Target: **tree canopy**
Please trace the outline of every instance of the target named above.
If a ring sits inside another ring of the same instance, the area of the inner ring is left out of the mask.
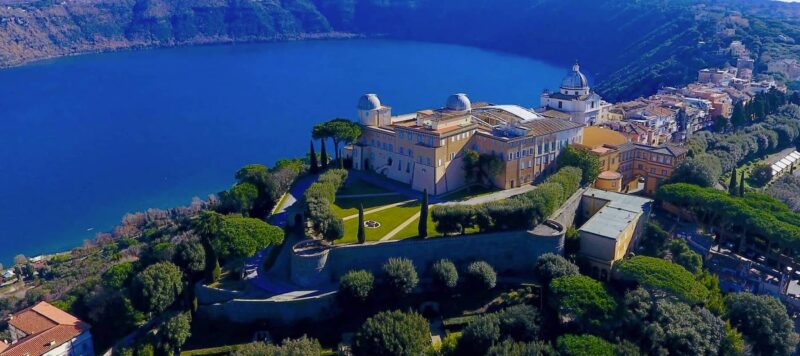
[[[356,141],[361,135],[361,126],[349,120],[338,118],[326,122],[315,125],[312,131],[312,137],[316,139],[330,139],[333,141],[335,150],[335,157],[339,159],[339,147],[340,143],[348,144]]]
[[[659,290],[673,295],[689,303],[704,303],[710,294],[707,288],[696,281],[694,275],[681,266],[664,259],[646,256],[636,256],[632,258],[623,260],[615,264],[614,269],[619,275],[622,280],[635,282],[649,290]]]
[[[537,275],[543,283],[547,284],[551,281],[556,278],[567,276],[576,276],[580,275],[578,266],[569,261],[562,256],[551,253],[546,253],[539,257],[536,262],[535,270]]]
[[[562,317],[573,320],[580,325],[590,329],[596,328],[609,319],[616,308],[616,301],[608,292],[603,284],[589,277],[583,276],[565,276],[554,279],[549,285],[550,303]]]
[[[147,267],[134,278],[131,290],[132,297],[136,305],[143,311],[160,313],[170,306],[180,294],[183,290],[184,286],[182,279],[182,274],[179,268],[170,262],[160,262]]]
[[[214,251],[220,259],[228,261],[243,258],[251,257],[259,250],[273,244],[279,244],[283,243],[284,233],[282,229],[278,227],[270,225],[259,219],[236,216],[221,216],[220,222],[211,241]]]
[[[603,339],[592,335],[568,335],[559,336],[556,342],[556,349],[560,355],[571,356],[614,356],[614,345]]]
[[[406,313],[398,311],[385,311],[368,318],[355,335],[353,345],[353,351],[356,356],[379,356],[422,355],[430,344],[430,330],[428,321],[418,313],[414,312]]]
[[[581,182],[584,184],[592,184],[594,181],[600,173],[601,167],[600,162],[598,157],[587,150],[581,149],[577,149],[572,146],[568,146],[558,155],[558,167],[561,168],[568,166],[580,168],[582,173],[582,178]]]
[[[760,353],[764,355],[788,355],[793,354],[798,342],[798,336],[794,331],[794,325],[788,314],[785,306],[778,300],[770,296],[745,293],[735,293],[727,296],[725,300],[727,308],[727,316],[734,327],[741,331],[747,341]]]

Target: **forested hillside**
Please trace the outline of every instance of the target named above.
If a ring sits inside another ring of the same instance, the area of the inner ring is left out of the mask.
[[[454,43],[514,53],[566,65],[577,60],[596,83],[595,87],[609,100],[622,100],[650,93],[661,86],[683,84],[693,79],[701,67],[722,65],[731,59],[719,50],[735,39],[743,40],[758,56],[764,49],[774,53],[792,52],[795,36],[800,41],[800,31],[794,31],[799,5],[775,4],[766,0],[641,0],[629,1],[607,0],[302,0],[263,1],[241,0],[72,0],[63,2],[18,0],[0,0],[0,4],[12,4],[0,9],[0,66],[14,65],[35,59],[75,53],[137,47],[226,42],[338,37],[347,34]],[[726,27],[736,27],[737,36],[722,39],[718,33]],[[728,21],[730,14],[742,13],[745,20],[734,23]],[[776,25],[776,13],[782,20]]]

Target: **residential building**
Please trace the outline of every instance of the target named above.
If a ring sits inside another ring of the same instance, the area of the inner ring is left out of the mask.
[[[93,356],[94,352],[89,325],[69,314],[45,302],[41,302],[8,317],[8,329],[11,335],[10,344],[0,340],[0,356]]]
[[[569,115],[571,120],[578,123],[590,126],[607,120],[607,114],[611,105],[603,100],[599,95],[590,89],[589,83],[586,77],[580,70],[580,66],[576,63],[562,81],[559,91],[552,93],[546,90],[541,94],[540,101],[540,112],[555,111]]]
[[[623,184],[626,186],[635,181],[643,180],[645,185],[644,188],[645,193],[650,195],[654,194],[660,185],[670,178],[672,173],[679,163],[686,158],[688,150],[682,147],[670,145],[656,146],[651,146],[634,143],[628,143],[623,145],[617,146],[620,158],[620,166],[619,171],[623,176]]]
[[[531,183],[547,172],[555,170],[557,156],[568,144],[582,143],[583,125],[566,120],[545,117],[532,110],[515,105],[497,105],[486,103],[472,103],[465,94],[456,94],[449,97],[443,108],[422,110],[412,114],[393,116],[390,107],[383,105],[375,94],[367,94],[360,99],[358,106],[358,116],[363,127],[361,139],[351,148],[354,169],[369,170],[412,186],[417,191],[427,190],[430,194],[439,195],[459,189],[467,184],[463,158],[465,150],[472,150],[482,154],[495,156],[503,162],[499,173],[489,178],[492,184],[503,189],[512,188]]]
[[[647,198],[590,188],[582,195],[580,213],[586,222],[579,228],[580,240],[580,254],[588,262],[591,276],[603,280],[609,280],[614,262],[622,259],[638,245],[639,239],[643,232],[651,210],[653,201]]]

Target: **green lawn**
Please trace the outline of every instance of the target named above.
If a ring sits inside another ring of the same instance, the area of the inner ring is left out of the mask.
[[[409,200],[407,197],[400,195],[393,195],[391,196],[368,197],[364,198],[337,198],[335,203],[331,205],[332,210],[337,217],[342,218],[354,215],[358,213],[359,204],[363,204],[365,211],[373,209],[382,206]]]
[[[373,220],[382,224],[377,228],[365,228],[367,241],[377,241],[418,212],[421,204],[417,201],[409,203],[373,213],[369,213],[365,215],[365,220]],[[357,243],[358,219],[351,219],[344,222],[345,232],[344,237],[336,242],[338,244]],[[416,230],[416,224],[412,224],[415,232]],[[411,229],[408,226],[405,230]]]
[[[336,194],[340,195],[375,194],[390,193],[393,191],[372,184],[357,178],[348,178],[345,184],[339,190]]]
[[[418,237],[418,229],[419,219],[415,219],[413,223],[407,226],[391,239],[394,240],[399,240]],[[435,229],[435,225],[429,213],[427,226],[428,234],[428,238],[435,237],[440,235]]]

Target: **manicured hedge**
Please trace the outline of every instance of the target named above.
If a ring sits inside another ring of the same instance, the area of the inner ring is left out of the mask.
[[[797,249],[800,245],[800,214],[794,213],[784,204],[764,194],[749,193],[742,197],[731,196],[726,192],[710,188],[703,188],[693,185],[680,183],[662,186],[657,193],[658,199],[690,210],[696,214],[700,219],[721,226],[725,226],[725,230],[732,230],[745,231],[749,235],[758,235],[787,247]]]
[[[431,213],[432,218],[436,224],[437,231],[443,233],[464,233],[466,229],[477,226],[483,231],[513,230],[530,229],[544,221],[552,214],[573,194],[580,188],[582,174],[580,168],[566,167],[561,169],[531,191],[511,198],[473,206],[467,205],[442,205],[433,207]]]
[[[328,240],[335,240],[341,238],[344,233],[343,223],[342,219],[336,217],[330,206],[335,200],[336,193],[347,178],[347,171],[342,169],[332,169],[320,175],[317,181],[310,186],[304,194],[304,202],[309,220],[313,222],[315,229],[320,233]]]
[[[622,261],[615,264],[614,269],[617,277],[624,281],[632,281],[649,290],[660,290],[671,294],[689,303],[696,304],[705,302],[709,295],[708,289],[696,280],[694,276],[680,265],[658,258],[646,256],[638,256]]]

